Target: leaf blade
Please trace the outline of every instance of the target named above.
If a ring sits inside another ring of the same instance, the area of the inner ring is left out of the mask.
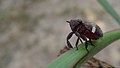
[[[79,49],[80,50],[76,50],[76,48],[75,48],[65,53],[59,57],[55,59],[52,63],[49,64],[47,68],[70,68],[74,66],[75,68],[79,68],[87,59],[94,55],[107,46],[109,45],[107,44],[109,44],[119,39],[120,39],[120,28],[119,30],[115,30],[104,34],[104,36],[100,39],[93,41],[93,44],[97,45],[95,47],[91,46],[90,47],[90,43],[88,46],[89,54],[87,54],[87,52],[85,48],[84,49],[84,44],[80,44]]]
[[[120,17],[116,11],[114,9],[108,2],[107,0],[97,0],[106,11],[118,22],[119,25],[120,23]]]

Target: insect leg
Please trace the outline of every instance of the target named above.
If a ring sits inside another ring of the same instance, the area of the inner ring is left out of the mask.
[[[88,54],[89,52],[88,48],[87,50],[88,46],[88,41],[86,39],[85,44],[85,48],[87,51]]]
[[[92,42],[90,38],[89,40],[90,44],[93,46],[95,46]]]
[[[69,40],[72,36],[74,33],[75,32],[70,32],[67,37],[67,45],[69,48],[73,48],[73,47],[69,41]]]
[[[78,51],[78,47],[77,46],[79,42],[80,39],[81,43],[83,43],[80,37],[80,34],[76,32],[75,34],[78,38],[76,42],[76,47]]]
[[[79,42],[79,37],[78,36],[75,46],[76,44],[77,51],[78,49],[78,47],[77,46]]]
[[[80,37],[81,37],[79,33],[76,32],[75,34],[79,39],[81,42],[82,44],[83,42]]]
[[[82,42],[81,38],[78,39],[81,41],[82,45],[83,44],[83,40]]]
[[[89,52],[88,48],[87,50],[88,44],[87,38],[83,35],[80,35],[80,36],[85,42],[85,48],[87,51],[88,54]]]

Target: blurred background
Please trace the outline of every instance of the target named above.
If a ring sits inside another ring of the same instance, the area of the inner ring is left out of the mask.
[[[47,64],[49,63],[56,58],[60,50],[64,48],[66,45],[66,38],[68,34],[71,30],[66,20],[77,19],[85,19],[94,22],[100,26],[104,33],[112,30],[117,29],[120,27],[112,17],[106,12],[104,10],[99,3],[95,0],[0,0],[0,68],[46,68]],[[108,63],[118,68],[120,68],[120,40],[118,40],[107,47],[96,55],[95,57]],[[120,10],[119,8],[120,4],[120,0],[109,0],[110,3],[120,15]],[[75,40],[76,42],[76,37],[74,36],[71,41],[74,46]]]

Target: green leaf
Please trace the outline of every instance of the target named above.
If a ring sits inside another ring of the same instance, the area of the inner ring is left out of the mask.
[[[73,67],[78,68],[89,58],[93,56],[101,50],[103,49],[111,43],[119,39],[120,39],[120,29],[118,30],[116,30],[108,32],[103,35],[104,36],[99,39],[98,40],[92,41],[95,46],[91,46],[89,43],[88,46],[89,53],[88,54],[84,46],[86,44],[80,44],[79,48],[77,51],[76,48],[74,48],[71,50],[65,53],[57,58],[51,63],[49,64],[47,68],[72,68]]]
[[[101,7],[102,5],[104,9],[118,22],[119,25],[120,23],[120,17],[114,9],[107,1],[108,0],[98,0],[98,1],[101,5]]]
[[[115,30],[110,32],[105,33],[104,36],[96,41],[93,41],[93,44],[96,45],[95,48],[92,49],[88,55],[83,58],[83,59],[79,61],[80,62],[76,64],[75,67],[78,68],[82,65],[80,64],[82,64],[89,58],[93,56],[97,53],[103,49],[111,43],[119,39],[120,39],[120,28],[119,30]]]

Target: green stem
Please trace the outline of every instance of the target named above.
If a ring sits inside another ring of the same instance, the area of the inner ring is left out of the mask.
[[[120,28],[119,30],[115,30],[104,34],[102,38],[98,39],[99,40],[92,41],[95,46],[91,46],[89,43],[88,46],[89,54],[87,54],[87,52],[84,46],[86,44],[80,44],[79,48],[77,51],[76,48],[73,49],[65,53],[59,57],[55,59],[52,63],[49,64],[47,68],[72,68],[70,67],[80,68],[81,65],[89,58],[93,56],[101,50],[103,49],[111,43],[119,39],[120,39]]]
[[[87,56],[86,56],[81,60],[79,60],[81,61],[74,66],[77,68],[81,66],[81,64],[82,64],[89,58],[93,56],[97,53],[103,49],[111,43],[119,39],[120,39],[120,28],[119,30],[115,30],[104,34],[104,36],[100,39],[96,41],[93,41],[94,45],[96,45],[95,48],[93,48]]]
[[[120,17],[114,9],[115,8],[111,8],[113,7],[106,1],[108,0],[98,0],[98,1],[109,14],[118,22],[119,25],[120,23]]]

